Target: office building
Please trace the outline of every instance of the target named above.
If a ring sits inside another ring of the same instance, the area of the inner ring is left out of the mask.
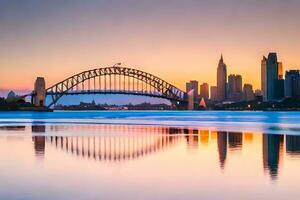
[[[198,93],[199,89],[198,88],[198,81],[194,80],[189,81],[191,82],[186,83],[186,92],[189,93],[192,89],[193,91],[194,98],[197,98],[199,96]]]
[[[285,90],[285,97],[299,97],[300,95],[300,75],[299,70],[289,70],[291,71],[286,71],[285,76],[285,82],[284,86]]]
[[[209,87],[208,83],[204,83],[200,85],[200,100],[201,98],[208,99],[209,97]]]
[[[243,92],[244,94],[244,101],[250,101],[254,100],[254,95],[253,88],[251,84],[244,84]]]
[[[267,59],[264,55],[263,58],[261,62],[261,89],[264,100],[268,99],[267,98],[267,84],[266,80],[267,80],[266,74],[267,66]]]
[[[276,100],[275,90],[275,86],[278,79],[278,69],[277,54],[275,53],[269,53],[266,65],[266,100],[268,101],[272,100]]]
[[[217,101],[217,86],[211,86],[210,89],[210,100],[215,101]]]
[[[237,75],[231,74],[228,78],[228,100],[238,102],[238,101],[242,101],[243,99],[242,83],[242,79],[241,75]]]

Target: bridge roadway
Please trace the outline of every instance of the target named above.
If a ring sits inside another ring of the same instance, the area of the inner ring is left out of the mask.
[[[117,94],[136,95],[160,98],[170,100],[173,105],[180,107],[190,107],[189,109],[194,107],[194,97],[189,96],[193,93],[188,94],[173,85],[154,75],[136,69],[117,66],[116,65],[112,67],[99,68],[85,71],[69,77],[64,80],[57,83],[46,89],[45,79],[42,77],[38,77],[35,83],[34,91],[30,94],[32,98],[32,102],[37,106],[45,106],[49,108],[58,102],[61,97],[67,95],[80,95],[103,94]]]

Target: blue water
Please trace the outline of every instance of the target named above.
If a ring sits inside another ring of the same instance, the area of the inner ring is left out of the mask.
[[[160,125],[169,126],[192,127],[214,128],[218,130],[233,131],[253,131],[267,133],[294,134],[300,134],[300,112],[265,112],[233,111],[235,112],[227,111],[83,111],[85,112],[79,111],[63,111],[61,112],[51,112],[47,113],[41,112],[0,112],[0,125],[17,124],[27,125],[30,124],[121,124],[144,125]]]
[[[125,200],[163,200],[167,199],[182,200],[207,199],[218,200],[248,200],[265,199],[280,200],[285,199],[298,200],[300,195],[299,188],[300,176],[299,172],[300,164],[300,112],[264,112],[184,111],[102,111],[96,112],[87,111],[83,112],[57,112],[49,113],[27,112],[0,112],[0,199],[21,200],[50,200],[54,199],[63,200],[85,199],[90,200],[100,199]]]

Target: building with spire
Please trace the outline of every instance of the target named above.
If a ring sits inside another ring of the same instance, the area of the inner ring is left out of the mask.
[[[217,71],[217,99],[218,101],[222,101],[226,100],[227,96],[227,67],[223,60],[223,57],[222,54],[218,64]]]

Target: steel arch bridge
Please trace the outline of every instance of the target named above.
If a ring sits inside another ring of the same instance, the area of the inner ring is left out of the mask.
[[[170,100],[172,102],[178,104],[187,104],[187,96],[185,92],[160,78],[149,73],[136,69],[118,66],[113,66],[111,67],[100,68],[84,71],[74,75],[46,89],[45,96],[50,96],[50,103],[46,106],[49,108],[56,103],[62,96],[69,95],[92,94],[118,94],[137,95],[162,98]]]

